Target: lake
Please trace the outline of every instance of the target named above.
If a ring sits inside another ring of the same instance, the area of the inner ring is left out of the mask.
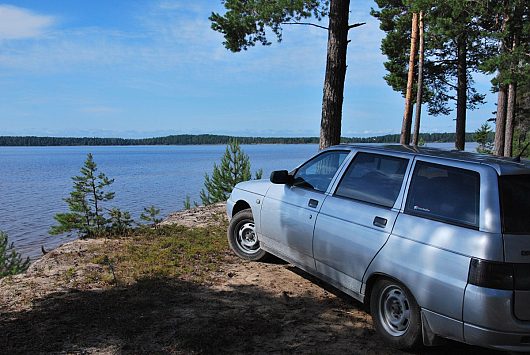
[[[54,223],[53,217],[56,213],[68,211],[64,200],[72,189],[72,176],[77,175],[86,158],[87,153],[92,153],[99,170],[115,180],[110,189],[116,193],[115,199],[109,203],[107,207],[117,207],[131,212],[132,216],[137,220],[144,207],[154,205],[161,209],[161,216],[183,209],[186,196],[200,203],[199,193],[203,187],[204,173],[211,173],[214,162],[219,162],[225,150],[225,145],[202,145],[198,146],[169,146],[27,147],[0,147],[0,229],[9,234],[9,239],[24,256],[39,257],[41,245],[48,250],[75,238],[75,236],[50,236],[47,231]],[[279,145],[242,145],[243,150],[250,156],[253,174],[259,167],[263,169],[264,177],[268,177],[271,171],[282,169],[290,170],[318,151],[318,145]],[[449,149],[453,148],[453,143],[432,143],[427,146]],[[477,143],[466,143],[466,150],[474,151]]]

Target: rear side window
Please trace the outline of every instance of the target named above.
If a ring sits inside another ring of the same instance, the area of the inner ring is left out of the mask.
[[[499,181],[501,201],[503,232],[509,234],[530,234],[530,218],[528,214],[530,210],[530,175],[514,175],[512,176],[500,176]]]
[[[409,190],[405,209],[405,213],[467,227],[478,228],[479,224],[480,174],[474,171],[424,162],[417,162]]]
[[[344,197],[391,208],[394,204],[401,188],[404,176],[408,163],[407,159],[400,158],[376,154],[362,153],[358,153],[344,175],[335,193],[336,196]]]

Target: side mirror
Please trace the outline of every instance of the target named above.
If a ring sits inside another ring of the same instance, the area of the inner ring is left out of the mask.
[[[288,185],[292,183],[293,179],[293,177],[289,174],[287,170],[281,170],[277,171],[273,171],[270,176],[270,181],[275,184],[286,184]]]

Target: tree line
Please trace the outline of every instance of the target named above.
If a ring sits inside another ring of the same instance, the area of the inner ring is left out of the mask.
[[[224,135],[171,135],[166,137],[143,138],[138,139],[116,138],[76,137],[47,137],[25,136],[0,136],[0,146],[127,146],[150,145],[226,145],[232,140],[236,140],[241,144],[319,144],[320,137],[235,137]],[[340,143],[399,143],[400,139],[400,134],[389,134],[389,135],[366,137],[342,137]],[[427,142],[454,142],[455,138],[455,133],[420,133],[420,140]],[[474,133],[466,133],[466,141],[474,141]],[[491,133],[488,139],[493,140],[493,133]]]

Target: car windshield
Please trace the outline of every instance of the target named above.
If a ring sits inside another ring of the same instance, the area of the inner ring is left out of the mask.
[[[507,176],[500,176],[499,180],[501,200],[502,217],[503,225],[503,232],[509,234],[530,234],[530,219],[527,214],[530,210],[530,175],[509,175]]]

